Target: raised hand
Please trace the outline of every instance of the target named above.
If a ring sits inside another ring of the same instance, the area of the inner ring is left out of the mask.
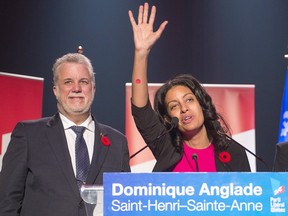
[[[132,76],[132,102],[135,106],[139,107],[143,107],[147,104],[148,100],[148,84],[147,73],[148,57],[151,49],[153,45],[160,37],[166,26],[168,22],[164,21],[160,26],[157,31],[153,32],[153,26],[156,14],[156,7],[154,6],[152,7],[150,16],[148,19],[149,10],[149,6],[147,2],[143,5],[139,5],[138,20],[138,24],[134,19],[132,11],[128,12],[133,31],[134,37],[134,43],[135,47],[134,54],[134,62]]]
[[[134,35],[134,39],[135,51],[148,51],[148,54],[154,44],[160,37],[166,26],[168,22],[169,21],[164,21],[160,26],[157,31],[153,32],[153,27],[156,14],[156,7],[152,6],[150,17],[148,19],[149,9],[149,5],[147,2],[143,5],[145,6],[141,5],[139,6],[138,17],[138,22],[137,24],[135,20],[132,12],[130,9],[128,12]]]

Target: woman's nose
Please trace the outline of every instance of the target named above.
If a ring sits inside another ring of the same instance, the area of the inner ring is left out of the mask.
[[[184,113],[188,111],[188,110],[187,106],[183,105],[181,105],[181,113]]]

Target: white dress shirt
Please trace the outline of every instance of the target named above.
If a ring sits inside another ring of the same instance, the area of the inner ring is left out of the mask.
[[[62,114],[60,113],[59,112],[62,123],[63,124],[66,137],[69,151],[73,168],[75,176],[76,176],[76,163],[75,148],[76,134],[71,128],[71,126],[82,126],[86,128],[83,135],[84,138],[87,146],[89,156],[90,164],[92,159],[94,146],[95,132],[95,124],[93,120],[91,114],[81,125],[77,125]]]

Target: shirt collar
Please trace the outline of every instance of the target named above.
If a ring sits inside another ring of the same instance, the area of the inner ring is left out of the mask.
[[[96,131],[95,130],[95,125],[91,115],[87,116],[89,117],[81,124],[76,126],[82,126],[91,131],[92,132]],[[59,113],[60,117],[61,120],[64,128],[64,130],[69,129],[70,129],[71,126],[75,126],[76,124],[74,122],[70,120],[65,116],[63,114]]]

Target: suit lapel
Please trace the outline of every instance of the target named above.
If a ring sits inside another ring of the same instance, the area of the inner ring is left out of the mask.
[[[61,120],[59,114],[55,114],[47,124],[48,127],[47,132],[47,137],[59,163],[59,167],[61,168],[66,179],[72,190],[75,194],[77,196],[79,196],[79,190],[77,186],[73,169],[69,152],[67,144],[67,142],[65,134]]]
[[[102,176],[102,173],[100,172],[108,152],[109,148],[109,146],[105,146],[101,141],[101,137],[100,134],[102,134],[105,136],[107,136],[108,135],[106,130],[97,123],[94,118],[95,124],[95,135],[94,148],[92,160],[87,179],[87,184],[93,184],[100,173]]]

